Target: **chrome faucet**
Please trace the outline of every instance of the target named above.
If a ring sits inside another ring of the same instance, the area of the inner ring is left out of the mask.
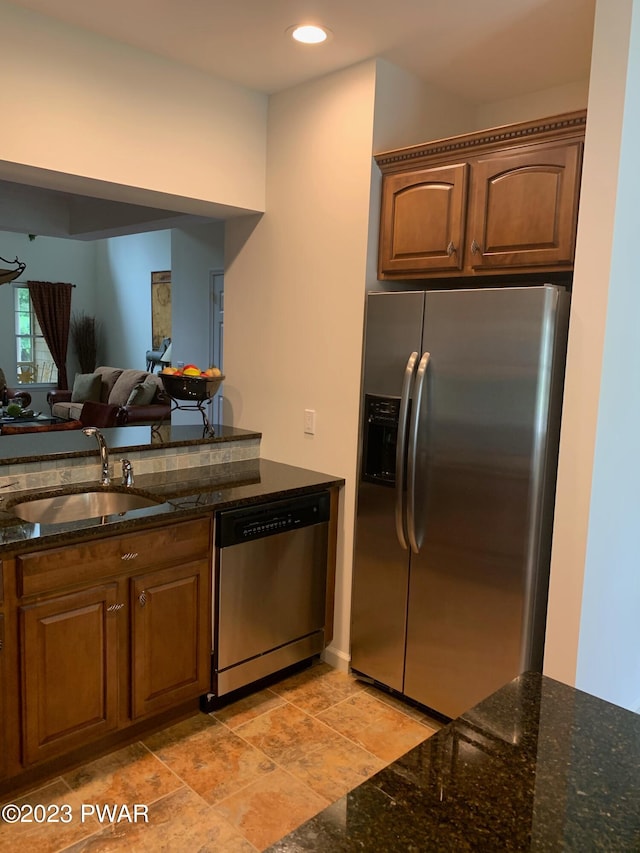
[[[125,458],[121,459],[122,467],[122,485],[128,487],[132,487],[134,484],[134,476],[133,467],[131,461]]]
[[[100,453],[101,467],[101,485],[107,486],[110,484],[109,463],[109,457],[107,444],[100,430],[96,427],[87,427],[82,430],[85,435],[89,436],[94,435],[97,441]]]

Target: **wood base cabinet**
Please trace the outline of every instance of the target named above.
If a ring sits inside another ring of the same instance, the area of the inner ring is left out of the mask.
[[[375,156],[382,173],[382,191],[379,248],[379,279],[478,276],[490,273],[514,273],[571,270],[573,264],[586,113],[581,111],[534,122],[522,123]]]
[[[8,734],[6,724],[6,707],[7,681],[5,662],[6,657],[5,646],[5,620],[4,613],[0,611],[0,780],[4,778],[7,772],[7,760]],[[0,570],[0,583],[1,581],[1,568]]]
[[[20,695],[22,741],[21,763],[24,769],[75,750],[203,695],[210,687],[212,522],[208,517],[125,535],[91,540],[80,544],[16,556],[16,599],[20,644]]]

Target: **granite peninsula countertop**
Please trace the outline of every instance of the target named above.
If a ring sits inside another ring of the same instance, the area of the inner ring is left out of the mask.
[[[269,848],[270,853],[298,853],[302,851],[420,853],[451,851],[577,851],[640,851],[640,716],[539,674],[526,672]]]
[[[261,433],[226,425],[214,424],[214,435],[206,434],[201,425],[178,425],[168,422],[159,426],[131,425],[101,429],[111,453],[117,451],[122,452],[202,445],[209,446],[213,444],[261,438]],[[75,457],[90,457],[96,455],[96,445],[94,440],[88,438],[79,430],[3,436],[0,441],[0,465],[40,462]]]
[[[55,547],[95,535],[104,536],[158,523],[163,524],[221,509],[313,492],[323,488],[343,485],[345,480],[333,476],[265,459],[250,459],[241,461],[137,475],[131,491],[156,498],[160,504],[122,514],[65,523],[41,524],[20,521],[10,511],[11,504],[23,498],[35,499],[60,493],[80,492],[89,489],[100,489],[97,480],[61,488],[6,494],[0,505],[0,556],[46,547]],[[128,491],[125,487],[114,484],[109,490]]]

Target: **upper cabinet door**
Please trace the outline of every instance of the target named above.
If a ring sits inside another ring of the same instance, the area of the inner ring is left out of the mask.
[[[479,158],[473,164],[473,179],[469,205],[466,255],[468,265],[475,270],[505,267],[512,268],[564,265],[573,264],[579,192],[582,142],[526,146],[513,153],[495,154]]]
[[[455,164],[384,176],[382,190],[379,265],[380,276],[424,271],[459,270],[463,263],[464,218],[467,195],[468,167],[466,163]]]

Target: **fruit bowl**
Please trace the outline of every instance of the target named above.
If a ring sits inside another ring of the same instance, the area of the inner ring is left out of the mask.
[[[214,377],[202,376],[188,376],[181,374],[169,374],[159,373],[165,390],[170,397],[177,400],[190,400],[202,402],[214,396],[225,377],[223,375]]]

